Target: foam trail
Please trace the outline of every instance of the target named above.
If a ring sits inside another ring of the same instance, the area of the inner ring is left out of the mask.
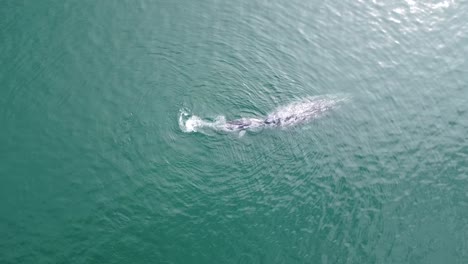
[[[194,132],[199,132],[205,128],[208,128],[216,130],[222,130],[226,123],[224,116],[219,116],[213,121],[204,120],[198,116],[189,114],[189,112],[185,110],[181,110],[179,116],[179,126],[182,131],[187,133]]]

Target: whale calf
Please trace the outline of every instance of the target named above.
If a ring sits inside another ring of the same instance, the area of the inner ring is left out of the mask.
[[[323,96],[310,97],[296,101],[276,109],[265,117],[243,118],[227,121],[224,116],[219,116],[213,121],[202,119],[195,115],[189,115],[186,111],[181,111],[179,118],[179,125],[182,131],[187,132],[202,132],[207,129],[218,131],[231,132],[239,132],[241,136],[248,130],[257,130],[265,128],[283,127],[288,127],[309,122],[310,121],[321,116],[328,111],[340,105],[340,103],[346,101],[348,97],[344,96],[338,96],[327,95]]]

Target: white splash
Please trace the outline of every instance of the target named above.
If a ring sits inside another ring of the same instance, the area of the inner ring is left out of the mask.
[[[226,121],[224,116],[219,116],[213,121],[203,119],[196,115],[192,115],[186,110],[181,110],[179,116],[179,126],[182,131],[187,133],[194,132],[198,132],[204,128],[210,128],[216,130],[221,130],[226,125]]]

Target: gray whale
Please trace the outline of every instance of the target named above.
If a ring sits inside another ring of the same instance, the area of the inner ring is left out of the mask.
[[[323,115],[328,111],[339,106],[341,102],[345,101],[349,97],[332,95],[311,97],[299,100],[278,108],[265,117],[243,118],[227,121],[225,120],[224,116],[219,116],[213,121],[205,120],[195,115],[190,115],[185,112],[181,112],[179,119],[179,125],[182,131],[187,132],[202,132],[207,129],[230,132],[239,132],[244,133],[248,130],[256,130],[264,128],[281,127],[288,127],[308,122]]]

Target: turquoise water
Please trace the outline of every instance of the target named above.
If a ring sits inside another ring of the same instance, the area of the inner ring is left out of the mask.
[[[468,4],[463,1],[264,1],[260,0],[144,1],[30,1],[2,0],[0,10],[0,263],[468,263]],[[222,115],[226,120],[263,117],[286,105],[315,96],[345,96],[349,99],[317,118],[296,126],[249,131],[243,135],[222,131],[185,131],[178,121],[182,112],[213,122]]]

